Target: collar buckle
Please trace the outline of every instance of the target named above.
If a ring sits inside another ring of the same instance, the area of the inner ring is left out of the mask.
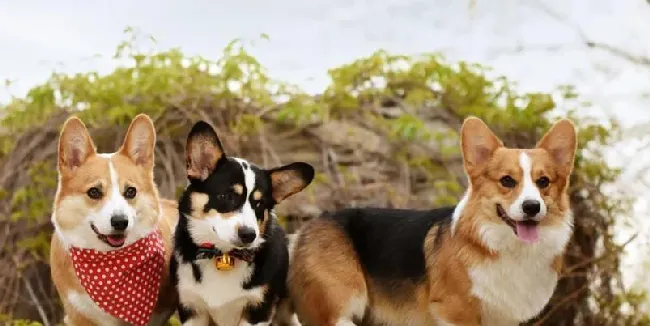
[[[215,261],[215,265],[218,271],[219,270],[230,270],[235,267],[234,266],[235,262],[235,258],[231,256],[227,253],[223,253],[222,255],[216,257]]]
[[[255,253],[253,250],[245,249],[234,249],[228,252],[223,252],[213,246],[215,245],[208,243],[204,243],[199,246],[196,256],[196,260],[207,259],[211,259],[215,258],[215,267],[219,270],[231,270],[234,266],[236,258],[237,259],[244,261],[250,264],[253,262]]]

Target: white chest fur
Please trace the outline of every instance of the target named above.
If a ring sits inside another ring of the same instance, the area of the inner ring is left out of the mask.
[[[89,295],[85,293],[81,293],[74,291],[69,291],[67,295],[68,303],[74,307],[78,311],[85,316],[99,324],[106,325],[125,325],[127,324],[105,312],[91,299]]]
[[[542,310],[549,300],[555,288],[559,276],[551,267],[551,261],[533,257],[521,259],[506,256],[472,269],[469,274],[472,281],[472,291],[475,296],[481,299],[483,306],[483,319],[486,320],[523,322],[534,317]]]
[[[484,326],[498,325],[517,325],[538,315],[550,299],[558,281],[558,274],[552,267],[553,261],[557,255],[561,255],[571,235],[571,227],[569,222],[558,226],[544,227],[540,230],[540,240],[534,244],[526,244],[518,240],[510,228],[502,224],[488,224],[481,226],[481,234],[483,242],[492,250],[498,253],[498,258],[486,262],[469,269],[469,274],[472,284],[472,294],[482,301],[482,318]],[[568,216],[566,220],[570,221],[572,217]]]
[[[225,271],[216,269],[213,260],[200,260],[198,264],[202,273],[201,283],[196,282],[193,275],[191,264],[181,264],[178,269],[178,290],[181,303],[195,310],[201,314],[210,314],[218,324],[229,325],[231,320],[237,321],[245,304],[252,302],[262,302],[264,294],[264,287],[258,287],[248,290],[243,289],[243,284],[251,278],[253,271],[253,265],[249,266],[245,262],[237,261],[233,270]]]

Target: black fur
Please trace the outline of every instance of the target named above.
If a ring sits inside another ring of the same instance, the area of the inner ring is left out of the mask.
[[[178,270],[180,265],[191,264],[193,273],[193,282],[202,283],[204,273],[196,262],[199,244],[194,242],[189,229],[192,212],[192,194],[198,192],[208,195],[208,201],[203,208],[204,213],[214,209],[219,213],[242,212],[243,205],[250,205],[259,223],[268,216],[263,232],[260,236],[264,237],[265,242],[255,249],[255,255],[252,263],[253,269],[248,281],[242,280],[242,288],[247,290],[262,286],[267,287],[263,302],[257,305],[246,307],[243,318],[253,324],[270,320],[273,305],[287,297],[286,280],[289,260],[286,235],[274,217],[273,210],[278,202],[274,197],[272,177],[276,171],[290,170],[291,174],[288,178],[298,178],[299,182],[305,182],[303,188],[310,183],[314,175],[313,167],[305,163],[295,163],[275,169],[265,170],[254,165],[225,156],[219,140],[211,126],[203,122],[199,122],[192,129],[188,137],[188,149],[190,142],[200,135],[202,141],[209,140],[221,153],[210,174],[205,179],[189,178],[190,183],[179,200],[179,220],[174,237],[174,258],[170,267],[171,276],[175,285],[178,285]],[[199,312],[182,302],[182,297],[179,306],[179,315],[181,322],[185,322]],[[255,182],[254,189],[246,189],[245,173],[255,173]],[[239,194],[234,190],[234,185],[243,186],[243,193]],[[253,193],[259,191],[262,196],[257,201]],[[200,158],[205,156],[195,155]]]
[[[261,305],[246,307],[245,318],[252,324],[270,320],[273,305],[278,301],[287,298],[286,282],[288,263],[287,239],[284,231],[277,223],[276,219],[272,219],[267,222],[267,230],[264,235],[266,241],[257,251],[253,262],[254,268],[250,281],[242,282],[242,288],[249,289],[264,285],[269,286]],[[175,253],[183,258],[180,263],[174,259],[171,264],[171,275],[174,284],[178,285],[177,272],[177,264],[191,263],[196,283],[202,283],[202,273],[199,266],[194,259],[198,250],[198,246],[192,240],[186,227],[181,227],[181,220],[187,226],[187,219],[181,213],[175,236]],[[195,314],[191,307],[185,305],[181,302],[179,306],[179,317],[181,322],[185,322]]]
[[[346,209],[330,213],[325,213],[323,217],[334,220],[350,238],[366,273],[373,278],[384,281],[399,280],[410,280],[418,283],[426,278],[424,243],[426,235],[434,225],[439,225],[439,235],[449,229],[454,207],[445,207],[437,209],[424,211],[414,210],[373,208]]]

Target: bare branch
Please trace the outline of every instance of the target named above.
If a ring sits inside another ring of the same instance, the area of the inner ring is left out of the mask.
[[[23,279],[24,283],[31,299],[34,304],[36,307],[40,316],[44,326],[50,326],[50,324],[46,313],[31,285],[28,279],[24,278]]]
[[[550,17],[572,29],[579,37],[581,39],[582,45],[592,49],[600,50],[635,64],[650,68],[650,56],[634,54],[628,51],[610,44],[596,41],[589,37],[583,28],[574,22],[567,16],[558,12],[539,0],[535,0],[534,2],[525,2],[547,14]],[[549,49],[558,49],[562,47],[559,45],[554,47],[549,47]]]
[[[622,49],[608,44],[591,41],[586,41],[586,45],[590,48],[601,50],[615,56],[619,57],[628,61],[632,63],[646,67],[650,67],[650,57],[646,56],[638,55],[630,53]]]

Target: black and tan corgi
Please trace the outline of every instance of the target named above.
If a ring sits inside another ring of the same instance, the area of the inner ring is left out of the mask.
[[[179,202],[180,217],[175,236],[175,251],[171,271],[179,293],[179,316],[184,325],[208,325],[211,321],[220,326],[249,325],[269,325],[274,315],[278,301],[286,297],[286,277],[288,266],[288,253],[285,233],[279,225],[274,213],[274,207],[288,197],[300,191],[310,184],[314,176],[314,169],[308,164],[299,162],[268,170],[256,166],[242,159],[226,156],[216,133],[208,123],[202,121],[195,124],[188,136],[186,149],[188,185]]]

